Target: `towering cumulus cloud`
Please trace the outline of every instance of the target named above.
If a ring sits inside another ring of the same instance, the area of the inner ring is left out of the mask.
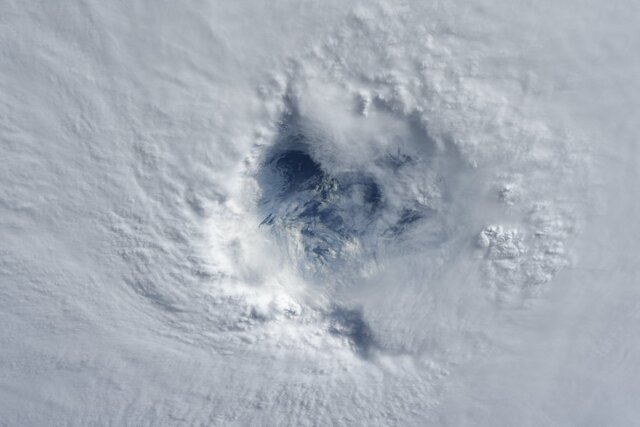
[[[295,1],[99,2],[23,2],[7,0],[0,23],[0,159],[0,425],[383,425],[636,425],[640,416],[637,406],[640,348],[637,326],[640,239],[637,153],[640,80],[638,6],[634,2],[542,1],[534,4],[506,1]]]

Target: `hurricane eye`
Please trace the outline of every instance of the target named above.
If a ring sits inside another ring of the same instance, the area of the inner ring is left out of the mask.
[[[406,154],[401,150],[412,150],[408,141],[402,146],[377,153],[368,164],[335,161],[337,143],[317,131],[316,127],[307,128],[300,117],[294,114],[284,115],[279,132],[272,144],[266,148],[258,177],[261,193],[260,208],[264,226],[268,226],[288,254],[307,271],[330,263],[336,268],[340,265],[353,267],[361,259],[383,247],[397,246],[409,239],[426,239],[432,247],[443,239],[437,202],[423,195],[420,201],[416,199],[413,179],[417,169],[430,170],[429,156],[421,157],[418,153]],[[345,158],[350,159],[349,150],[345,148]],[[432,187],[439,187],[437,182],[429,182]],[[410,140],[412,134],[407,132],[406,139]]]

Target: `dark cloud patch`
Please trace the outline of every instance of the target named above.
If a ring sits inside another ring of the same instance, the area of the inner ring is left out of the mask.
[[[329,331],[332,335],[342,337],[346,339],[356,353],[365,358],[369,356],[371,351],[375,344],[374,334],[371,329],[365,321],[360,310],[343,308],[344,307],[335,307],[329,314],[329,320],[330,322]]]

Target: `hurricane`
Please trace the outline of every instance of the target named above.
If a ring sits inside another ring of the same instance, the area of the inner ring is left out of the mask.
[[[0,25],[0,159],[0,425],[273,426],[489,426],[636,425],[640,417],[635,398],[640,392],[639,286],[640,264],[638,115],[640,111],[639,4],[626,0],[609,4],[588,0],[563,0],[558,2],[358,0],[131,2],[5,0]]]

